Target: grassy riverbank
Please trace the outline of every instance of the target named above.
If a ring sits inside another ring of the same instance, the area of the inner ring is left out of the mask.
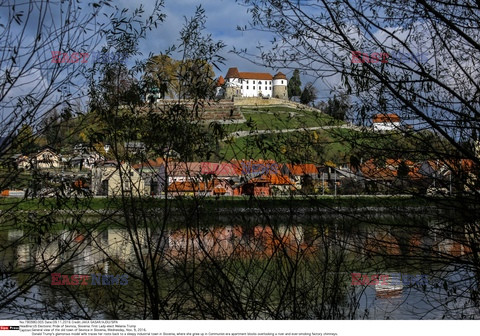
[[[372,195],[346,196],[324,196],[271,198],[227,197],[189,197],[168,199],[147,197],[148,198],[92,198],[60,199],[52,198],[23,200],[25,199],[6,198],[0,199],[0,212],[23,210],[26,211],[45,210],[49,211],[62,210],[110,210],[121,209],[125,207],[160,208],[167,206],[173,208],[193,207],[197,205],[207,209],[224,208],[228,209],[235,208],[285,208],[350,207],[354,208],[361,207],[420,207],[440,205],[444,207],[448,205],[452,206],[458,201],[454,198],[429,198],[405,195],[395,196],[384,196]],[[461,202],[466,202],[464,197]]]

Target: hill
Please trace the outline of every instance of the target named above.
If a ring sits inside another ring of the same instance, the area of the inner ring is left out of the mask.
[[[318,110],[300,106],[261,106],[241,105],[236,103],[237,107],[246,120],[233,124],[223,125],[225,137],[220,145],[220,158],[224,160],[239,159],[273,159],[279,162],[307,162],[319,164],[330,162],[337,164],[350,163],[353,157],[366,160],[372,158],[380,159],[385,158],[403,158],[415,161],[436,158],[455,153],[454,149],[442,138],[429,131],[417,131],[413,130],[381,132],[374,132],[371,128],[354,126],[335,119]]]

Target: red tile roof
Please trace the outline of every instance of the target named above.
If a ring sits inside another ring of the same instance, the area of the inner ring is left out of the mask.
[[[237,67],[233,67],[229,69],[225,77],[226,79],[233,78],[248,79],[257,80],[271,80],[273,79],[272,75],[268,73],[252,72],[239,72]]]
[[[287,79],[286,75],[281,72],[279,72],[272,78],[276,80],[277,79],[285,79],[285,80]]]
[[[145,162],[138,164],[133,165],[133,168],[135,169],[144,168],[142,167],[151,168],[149,167],[156,168],[161,167],[165,163],[163,159],[160,157],[156,159],[155,160],[151,159],[146,162]]]
[[[230,163],[218,163],[202,162],[201,165],[201,174],[210,174],[214,175],[218,177],[226,177],[239,176],[238,172],[234,165]]]
[[[291,174],[297,176],[308,174],[310,175],[313,174],[318,174],[318,170],[314,164],[298,164],[294,165],[290,164],[286,164],[287,167]]]
[[[167,165],[167,174],[171,176],[188,176],[193,177],[201,173],[201,163],[197,162],[169,162]]]
[[[225,80],[224,80],[223,76],[220,76],[217,81],[217,87],[223,86],[225,84]]]
[[[258,160],[233,160],[231,161],[239,175],[243,175],[255,173],[264,172],[280,173],[280,165],[273,160],[264,160],[260,159]]]
[[[395,122],[399,122],[401,121],[399,116],[395,114],[376,114],[373,118],[373,122],[376,123],[382,123],[391,122],[391,123]]]
[[[413,162],[409,160],[388,159],[384,162],[386,163],[385,167],[380,167],[375,164],[372,158],[361,165],[360,170],[366,178],[375,179],[392,180],[398,178],[398,169],[400,162],[404,161],[409,168],[408,177],[411,179],[419,179],[425,177],[419,172],[419,168],[415,166]]]
[[[267,73],[248,72],[240,72],[239,74],[239,78],[243,79],[262,80],[272,80],[273,78],[271,74]]]
[[[230,68],[229,68],[225,77],[226,78],[240,78],[240,74],[239,73],[238,68],[234,67]]]

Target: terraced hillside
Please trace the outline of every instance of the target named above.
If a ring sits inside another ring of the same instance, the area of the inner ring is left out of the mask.
[[[246,121],[240,123],[223,125],[225,136],[220,146],[220,158],[224,160],[239,159],[274,159],[280,162],[298,162],[322,164],[329,162],[336,164],[352,163],[352,159],[357,160],[375,158],[403,158],[413,160],[423,160],[433,158],[437,152],[455,151],[442,138],[428,130],[418,131],[412,129],[403,131],[375,132],[369,127],[359,127],[335,119],[318,110],[278,106],[238,106]]]
[[[276,106],[266,106],[258,107],[247,106],[239,108],[246,122],[224,125],[225,138],[221,146],[221,155],[226,160],[248,158],[274,159],[278,161],[291,161],[291,159],[312,162],[323,159],[316,155],[320,148],[311,148],[321,143],[324,151],[331,153],[324,158],[330,160],[340,158],[344,159],[346,153],[350,151],[349,145],[341,140],[342,135],[345,131],[350,132],[346,123],[334,119],[318,110],[306,108],[299,108]]]

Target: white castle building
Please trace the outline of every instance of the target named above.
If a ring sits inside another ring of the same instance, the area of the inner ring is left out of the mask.
[[[229,99],[233,97],[270,97],[284,99],[288,99],[287,88],[288,81],[286,76],[280,72],[273,76],[269,73],[249,72],[239,72],[237,67],[229,68],[229,69],[224,79],[221,75],[217,82],[217,96]]]

